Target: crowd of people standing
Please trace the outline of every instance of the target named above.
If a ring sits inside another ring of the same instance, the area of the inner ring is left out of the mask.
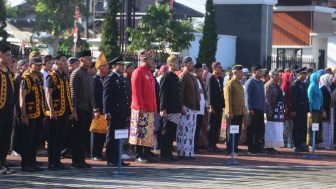
[[[96,62],[92,62],[91,51],[81,51],[77,57],[66,58],[62,53],[42,56],[38,51],[31,52],[28,60],[21,60],[17,63],[13,60],[10,47],[0,45],[0,162],[2,174],[11,174],[15,172],[9,168],[6,158],[9,150],[14,154],[21,156],[22,171],[31,172],[43,171],[35,156],[46,140],[48,145],[48,169],[54,171],[72,169],[60,162],[62,157],[72,157],[72,168],[92,168],[86,161],[86,152],[90,152],[91,158],[96,161],[106,161],[109,166],[118,165],[118,141],[113,137],[117,129],[129,129],[129,139],[124,139],[122,147],[123,158],[135,158],[135,163],[159,163],[158,155],[151,150],[160,151],[160,160],[166,162],[195,159],[194,154],[202,153],[199,143],[203,143],[208,152],[227,152],[227,154],[244,155],[243,151],[238,148],[240,142],[246,142],[248,147],[247,155],[281,154],[276,148],[293,147],[295,152],[308,152],[312,142],[312,123],[318,123],[320,128],[315,137],[318,149],[334,149],[334,115],[336,92],[336,77],[330,68],[316,72],[310,68],[300,68],[296,65],[284,70],[273,69],[269,71],[256,64],[249,70],[240,65],[235,65],[226,72],[220,62],[214,62],[209,69],[205,64],[195,64],[192,58],[188,56],[183,58],[181,70],[177,56],[168,56],[167,65],[156,67],[153,58],[154,50],[146,50],[140,53],[141,64],[138,68],[131,62],[124,61],[122,55],[108,62],[102,51]],[[233,125],[239,125],[239,132],[233,140],[229,128]],[[227,145],[226,151],[217,147],[221,136],[224,138]],[[173,155],[174,148],[173,143],[175,139],[177,156]],[[131,164],[121,161],[123,167]],[[105,158],[102,152],[106,144]],[[231,149],[234,141],[234,149]]]

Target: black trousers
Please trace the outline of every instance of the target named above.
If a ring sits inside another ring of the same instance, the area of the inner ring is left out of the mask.
[[[104,143],[106,139],[106,134],[102,133],[99,133],[91,132],[91,139],[90,137],[91,145],[91,157],[103,157],[102,152],[104,147]]]
[[[163,119],[163,122],[161,134],[161,148],[160,155],[161,157],[165,157],[172,156],[173,141],[175,136],[176,136],[176,132],[177,124],[176,124],[172,122],[167,119]]]
[[[74,121],[73,127],[72,148],[72,163],[78,163],[85,162],[85,155],[84,155],[86,148],[86,144],[88,143],[88,139],[90,135],[89,129],[92,121],[92,113],[93,112],[79,109],[76,111],[77,115],[78,121]]]
[[[302,113],[298,113],[298,111],[296,115],[293,119],[293,129],[292,133],[293,137],[293,141],[294,147],[299,148],[303,147],[302,146],[302,143],[305,143],[307,134],[307,112]]]
[[[140,158],[147,159],[147,158],[150,154],[151,147],[136,145],[135,146],[135,158]]]
[[[227,121],[228,119],[230,122],[229,126],[226,129],[227,144],[227,148],[226,150],[229,155],[232,151],[232,134],[230,134],[230,127],[233,125],[239,125],[239,133],[237,134],[235,134],[234,147],[234,152],[238,153],[238,144],[240,137],[241,131],[242,129],[243,115],[233,115],[233,118],[230,120],[228,117]]]
[[[203,118],[204,116],[200,114],[198,114],[197,117],[196,129],[195,133],[194,146],[194,151],[197,151],[198,149],[198,145],[200,133],[203,120]]]
[[[222,112],[222,110],[215,110],[215,114],[211,114],[209,111],[208,132],[208,147],[215,147],[218,142],[220,126],[221,126]]]
[[[12,131],[13,121],[14,107],[9,105],[5,105],[0,111],[0,164],[1,166],[5,164],[6,159],[8,151],[10,147],[11,135]]]
[[[15,119],[15,121],[14,128],[12,136],[13,137],[12,140],[12,150],[16,151],[17,153],[21,154],[22,143],[23,127],[21,120],[21,118],[19,118]],[[20,116],[22,115],[17,115]]]
[[[247,117],[247,138],[248,150],[252,152],[254,152],[259,151],[261,146],[260,141],[260,132],[262,127],[264,123],[264,111],[255,109],[253,109],[254,113],[254,115],[252,116],[248,114]]]
[[[158,131],[157,130],[154,134],[155,136],[154,149],[156,150],[160,150],[162,147],[162,134],[163,122],[163,118],[160,118],[159,122],[159,126]]]
[[[66,128],[66,133],[63,141],[62,152],[61,151],[63,157],[64,156],[67,154],[71,154],[72,153],[71,150],[72,144],[73,128],[73,122],[74,122],[73,120],[69,120],[67,125]]]
[[[126,121],[126,117],[112,117],[110,121],[108,123],[106,141],[106,157],[108,162],[114,163],[118,163],[119,151],[119,139],[115,139],[115,130],[120,129],[124,129],[125,127]]]
[[[63,114],[65,115],[59,117],[55,120],[50,119],[50,116],[48,119],[49,127],[49,131],[48,150],[48,159],[49,165],[53,164],[57,164],[60,163],[61,150],[62,150],[63,143],[67,128],[69,117],[68,113]]]
[[[22,162],[22,166],[34,166],[36,163],[36,155],[41,143],[43,134],[43,123],[44,117],[39,117],[35,119],[29,119],[29,123],[28,125],[23,127],[22,149],[21,154]]]

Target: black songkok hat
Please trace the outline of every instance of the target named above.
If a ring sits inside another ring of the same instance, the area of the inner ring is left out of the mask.
[[[262,69],[261,65],[253,65],[251,68],[252,71],[256,71],[260,69]]]
[[[194,69],[199,69],[203,67],[202,64],[195,64],[194,67]]]
[[[78,57],[80,58],[83,57],[87,56],[91,56],[91,51],[84,51],[80,52]]]
[[[124,64],[124,60],[123,59],[124,55],[123,54],[119,56],[118,57],[113,59],[114,60],[112,60],[107,63],[113,65],[116,64]]]

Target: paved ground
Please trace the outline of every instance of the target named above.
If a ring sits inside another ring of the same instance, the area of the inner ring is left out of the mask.
[[[13,167],[17,174],[12,175],[0,175],[0,188],[98,188],[206,188],[271,188],[273,189],[286,187],[291,188],[336,188],[336,150],[317,150],[315,155],[324,157],[324,160],[310,160],[301,158],[304,155],[309,155],[312,153],[295,153],[292,149],[284,148],[278,149],[284,154],[276,155],[252,156],[246,155],[247,151],[247,147],[242,145],[244,156],[235,157],[235,161],[243,164],[243,166],[223,166],[222,161],[230,161],[230,157],[225,152],[217,153],[211,153],[204,151],[205,153],[195,155],[196,160],[186,160],[168,163],[161,162],[156,164],[141,164],[135,163],[133,159],[124,161],[131,163],[131,167],[122,168],[123,172],[131,173],[130,176],[111,175],[107,172],[117,172],[117,168],[113,167],[107,167],[105,161],[93,161],[87,158],[87,162],[95,167],[91,169],[73,169],[69,171],[59,171],[55,172],[47,170],[41,173],[36,173],[30,174],[20,171],[20,167]],[[44,163],[43,167],[48,167],[47,155],[38,155],[38,161]],[[16,157],[8,155],[8,162],[13,163],[20,164],[20,157]],[[69,166],[71,165],[71,159],[63,159],[62,162]],[[225,148],[225,144],[220,144],[219,148]]]
[[[279,167],[264,168],[260,167],[251,168],[245,167],[201,167],[187,168],[183,167],[177,168],[126,168],[122,170],[132,174],[128,176],[112,175],[107,172],[117,170],[114,168],[98,168],[82,170],[78,169],[62,172],[45,171],[42,173],[29,174],[20,172],[14,175],[6,175],[0,176],[0,187],[3,188],[169,188],[243,188],[286,188],[335,188],[336,168],[293,168],[287,167],[283,168]]]
[[[244,166],[336,166],[336,150],[317,150],[315,155],[324,157],[324,160],[310,160],[301,158],[304,155],[311,155],[311,151],[308,153],[296,153],[291,149],[287,148],[283,148],[277,149],[284,154],[276,155],[250,156],[247,155],[247,145],[241,145],[240,147],[243,151],[244,156],[239,156],[235,157],[235,161],[241,162]],[[165,163],[167,162],[161,162],[158,164],[139,164],[134,162],[134,159],[128,160],[124,161],[131,163],[131,166],[152,167],[163,167],[204,166],[222,166],[222,161],[230,161],[230,156],[228,156],[226,152],[216,153],[212,153],[204,151],[203,150],[204,154],[195,154],[196,160],[186,160],[175,162]],[[106,161],[93,161],[89,158],[87,158],[87,162],[95,167],[106,167]],[[44,167],[48,167],[48,160],[47,155],[38,155],[38,161],[44,163]],[[16,157],[9,155],[8,158],[8,162],[15,163],[19,165],[21,161],[21,157]],[[69,166],[71,165],[71,159],[63,159],[62,162]],[[218,144],[219,147],[225,149],[226,145],[222,144]],[[158,154],[160,153],[154,152]]]

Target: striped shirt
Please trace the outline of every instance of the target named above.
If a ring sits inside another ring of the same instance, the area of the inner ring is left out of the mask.
[[[72,107],[76,107],[78,109],[89,111],[93,111],[94,98],[93,77],[92,73],[88,71],[89,70],[81,66],[80,67],[73,71],[70,78],[70,87],[71,95]]]

